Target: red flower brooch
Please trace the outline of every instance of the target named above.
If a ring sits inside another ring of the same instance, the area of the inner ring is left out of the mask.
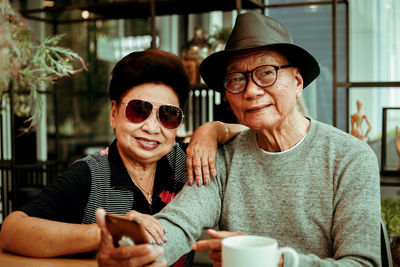
[[[175,193],[173,191],[172,193],[167,190],[162,191],[159,195],[159,196],[162,201],[163,202],[167,204],[175,197]]]

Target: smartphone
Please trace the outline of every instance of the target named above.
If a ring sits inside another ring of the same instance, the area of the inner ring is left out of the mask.
[[[130,220],[127,216],[118,215],[114,214],[107,213],[105,217],[106,225],[107,228],[111,234],[113,238],[114,246],[117,247],[125,245],[131,245],[138,244],[149,243],[147,240],[145,231],[143,227],[135,221]]]

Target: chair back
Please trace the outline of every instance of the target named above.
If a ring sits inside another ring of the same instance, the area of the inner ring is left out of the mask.
[[[382,219],[381,220],[381,257],[382,267],[393,267],[392,257],[391,250],[390,241],[388,236],[386,227]]]

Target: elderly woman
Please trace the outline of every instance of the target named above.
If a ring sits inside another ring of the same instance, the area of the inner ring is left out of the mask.
[[[289,246],[295,249],[299,256],[299,266],[380,266],[380,216],[379,171],[375,154],[367,144],[333,127],[303,116],[295,107],[296,101],[302,94],[304,88],[319,75],[318,62],[305,50],[294,44],[286,28],[275,20],[257,13],[250,12],[239,15],[225,49],[210,56],[201,63],[200,70],[204,81],[212,88],[225,93],[237,118],[249,128],[219,150],[217,157],[217,178],[205,187],[184,187],[175,199],[161,212],[155,215],[167,230],[167,242],[161,246],[165,249],[165,258],[169,264],[191,249],[192,244],[199,239],[202,229],[218,226],[224,232],[208,231],[212,239],[199,241],[192,246],[196,250],[211,250],[210,256],[215,262],[215,266],[220,266],[221,239],[236,232],[271,237],[278,240],[279,246]],[[289,254],[284,254],[284,264],[290,263],[292,259]]]
[[[185,145],[175,144],[177,129],[182,122],[183,114],[182,109],[189,95],[190,89],[187,75],[181,61],[176,55],[160,50],[149,50],[131,53],[119,61],[113,69],[109,92],[111,103],[110,121],[116,137],[113,143],[106,149],[76,162],[34,200],[11,214],[5,219],[0,236],[1,248],[15,253],[37,257],[49,257],[93,251],[100,245],[100,231],[96,224],[95,210],[101,206],[108,212],[136,216],[138,220],[151,222],[152,216],[137,213],[154,214],[160,211],[180,190],[187,180]],[[224,143],[235,134],[234,127],[230,130],[222,123],[214,122],[212,133],[203,136],[203,144],[213,143],[219,140]],[[216,145],[196,157],[200,160],[216,157]],[[154,238],[153,243],[161,243],[166,240],[158,239],[156,233],[149,230],[149,239]],[[155,231],[162,232],[161,224]],[[194,160],[193,165],[198,166],[202,165]]]

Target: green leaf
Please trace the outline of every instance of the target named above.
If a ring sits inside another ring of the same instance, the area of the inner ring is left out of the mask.
[[[15,102],[14,109],[15,114],[26,114],[30,116],[29,121],[28,131],[32,130],[40,120],[42,109],[41,97],[38,92],[38,88],[43,84],[47,85],[53,82],[58,78],[72,75],[86,69],[86,65],[83,59],[76,53],[67,48],[57,46],[65,34],[60,34],[53,36],[46,37],[43,42],[39,42],[31,30],[21,17],[8,3],[0,2],[0,56],[2,63],[0,67],[0,96],[12,90],[17,96],[13,98]],[[21,95],[21,91],[29,90],[29,97]],[[74,62],[78,66],[74,69]]]
[[[400,199],[389,198],[381,201],[381,212],[382,218],[385,223],[388,232],[390,236],[400,236]]]

